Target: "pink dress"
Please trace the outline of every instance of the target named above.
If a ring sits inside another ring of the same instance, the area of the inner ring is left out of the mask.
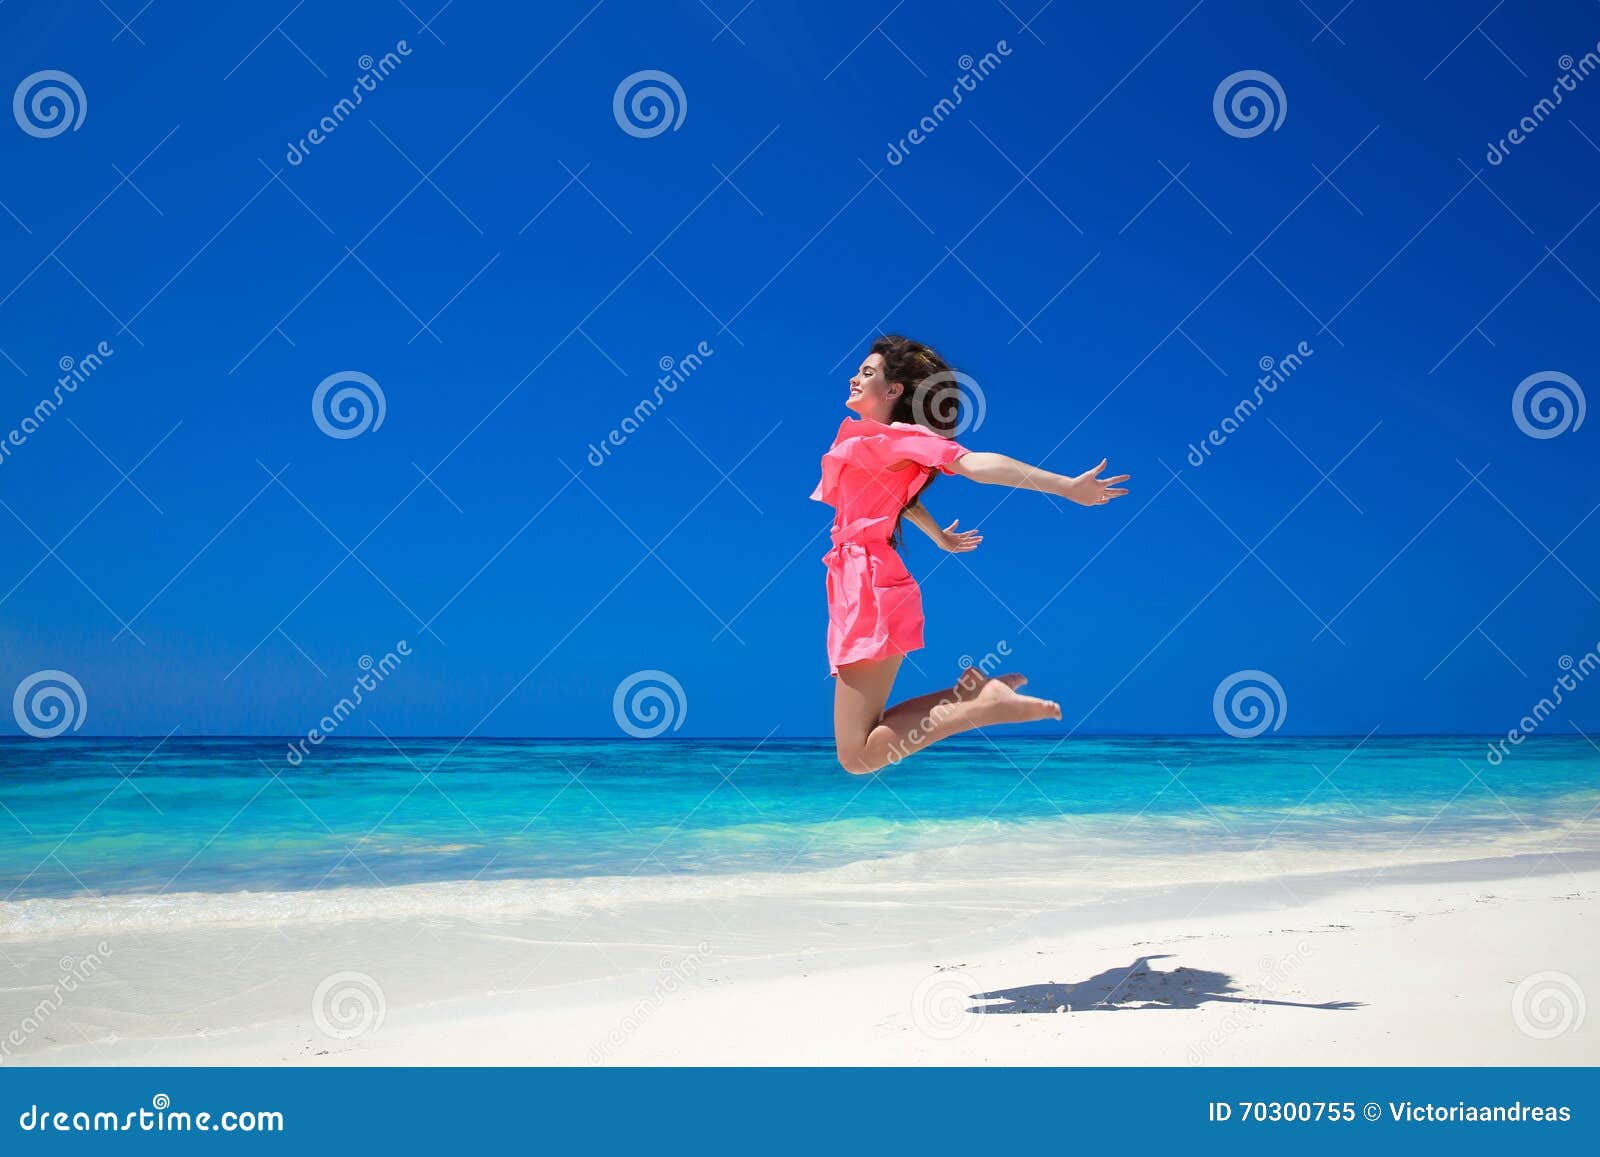
[[[822,478],[811,497],[835,507],[831,549],[825,556],[829,618],[827,645],[831,674],[846,664],[901,655],[923,647],[923,615],[920,590],[889,540],[898,515],[936,469],[949,474],[948,466],[967,452],[962,446],[923,427],[907,423],[886,424],[847,417],[830,449],[822,458]]]

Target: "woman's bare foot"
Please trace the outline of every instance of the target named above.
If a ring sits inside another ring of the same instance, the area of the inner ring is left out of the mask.
[[[1028,682],[1028,677],[1022,674],[1011,673],[993,677],[987,676],[978,667],[968,667],[954,687],[956,702],[968,702],[976,699],[986,685],[992,682],[1002,683],[1014,690]]]
[[[994,722],[1022,722],[1050,718],[1059,720],[1062,716],[1059,704],[1053,701],[1022,695],[1015,690],[1027,678],[1004,676],[985,681],[973,701],[982,720],[979,726]],[[1009,682],[1013,678],[1021,679],[1019,683]]]
[[[950,694],[930,709],[928,719],[933,722],[942,722],[962,705],[978,700],[986,686],[998,685],[1014,691],[1029,681],[1026,675],[1011,673],[993,677],[988,676],[976,667],[968,667],[952,689]]]

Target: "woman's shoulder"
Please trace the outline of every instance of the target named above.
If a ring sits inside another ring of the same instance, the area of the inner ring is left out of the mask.
[[[891,432],[906,433],[943,439],[947,439],[947,436],[935,430],[917,423],[896,421],[888,424],[882,428]]]
[[[865,418],[846,417],[842,422],[835,437],[835,444],[848,440],[875,436],[908,434],[943,437],[936,432],[915,423],[898,421],[885,423]]]
[[[887,427],[880,423],[867,419],[851,417],[845,417],[839,426],[834,441],[834,445],[885,431]]]

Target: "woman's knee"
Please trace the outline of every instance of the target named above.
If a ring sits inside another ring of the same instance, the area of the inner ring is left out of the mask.
[[[837,760],[842,769],[851,775],[865,775],[877,771],[881,765],[875,763],[869,758],[863,745],[846,746],[840,743],[836,748]]]

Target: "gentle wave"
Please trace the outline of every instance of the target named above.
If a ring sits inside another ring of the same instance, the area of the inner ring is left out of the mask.
[[[1264,842],[1251,839],[1212,839],[1203,847],[1174,843],[1170,824],[1161,824],[1137,834],[1138,822],[1091,833],[1064,821],[1012,826],[1010,837],[932,847],[818,870],[453,881],[295,891],[182,892],[37,898],[0,903],[0,940],[127,931],[174,931],[201,925],[333,923],[439,917],[479,920],[555,917],[586,909],[614,911],[637,906],[848,894],[868,890],[878,899],[915,900],[971,890],[1026,889],[1064,907],[1128,888],[1267,879],[1283,876],[1366,870],[1381,873],[1407,866],[1592,851],[1596,842],[1578,821],[1490,833],[1448,833],[1403,841],[1383,832],[1343,833],[1337,840]]]

